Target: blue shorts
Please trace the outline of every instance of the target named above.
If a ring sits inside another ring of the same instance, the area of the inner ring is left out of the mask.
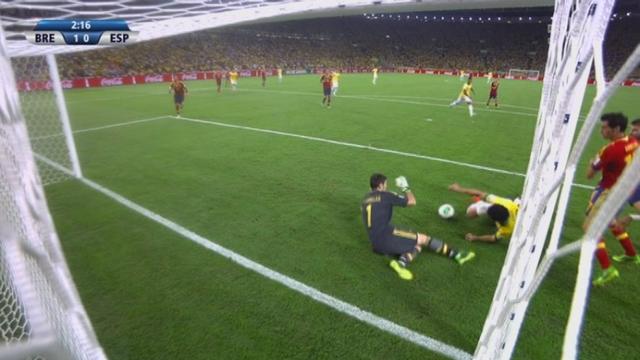
[[[396,256],[415,251],[415,248],[417,244],[418,234],[410,230],[406,231],[395,228],[389,228],[389,229],[379,236],[380,237],[371,238],[372,247],[374,252],[385,255]]]
[[[593,192],[590,199],[589,204],[586,211],[586,215],[590,215],[591,210],[598,207],[606,200],[606,195],[608,194],[608,190],[602,189],[604,188],[597,187]],[[630,196],[627,200],[629,205],[634,206],[635,203],[640,202],[640,186],[638,186]],[[622,207],[617,214],[618,215],[623,211]]]
[[[177,104],[182,104],[184,100],[184,96],[182,95],[174,95],[174,103]]]
[[[324,96],[330,96],[331,94],[331,88],[323,88],[324,92]]]
[[[635,190],[631,195],[628,200],[629,205],[634,206],[634,204],[640,202],[640,185],[638,185]]]

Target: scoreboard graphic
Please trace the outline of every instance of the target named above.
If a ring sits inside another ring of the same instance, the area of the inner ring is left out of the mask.
[[[71,19],[67,20],[43,20],[39,21],[32,31],[25,32],[26,39],[33,44],[40,45],[124,45],[135,42],[138,32],[131,31],[125,20],[118,19],[110,20],[86,20],[88,19],[76,20]]]

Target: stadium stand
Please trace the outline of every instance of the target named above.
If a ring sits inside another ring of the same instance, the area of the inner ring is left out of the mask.
[[[469,23],[462,26],[458,23],[436,23],[410,20],[380,19],[373,20],[360,16],[354,16],[246,26],[205,31],[118,48],[68,54],[59,57],[63,78],[68,79],[82,77],[139,75],[237,68],[242,69],[254,69],[262,65],[274,68],[281,65],[284,69],[351,68],[378,66],[389,68],[408,67],[505,72],[512,68],[543,70],[548,46],[547,23]],[[607,36],[605,54],[607,74],[612,74],[632,52],[634,44],[640,42],[639,25],[635,18],[614,21]],[[636,71],[632,77],[640,77],[640,72]]]

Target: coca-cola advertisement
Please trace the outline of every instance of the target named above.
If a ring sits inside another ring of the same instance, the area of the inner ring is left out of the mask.
[[[157,74],[155,75],[148,75],[144,77],[144,82],[147,83],[153,83],[162,82],[163,80],[163,75]]]
[[[108,86],[121,85],[123,84],[123,80],[121,77],[118,77],[114,78],[102,78],[100,84],[101,82],[101,86]]]
[[[182,80],[197,80],[198,78],[198,77],[197,73],[185,73],[183,74],[182,75]]]

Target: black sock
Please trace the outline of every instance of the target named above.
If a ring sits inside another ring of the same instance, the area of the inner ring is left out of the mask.
[[[409,262],[405,255],[401,255],[398,260],[398,263],[404,268],[406,268]]]
[[[458,250],[450,246],[442,240],[435,238],[431,238],[427,245],[429,250],[445,256],[449,258],[454,259],[457,254],[458,254]]]

